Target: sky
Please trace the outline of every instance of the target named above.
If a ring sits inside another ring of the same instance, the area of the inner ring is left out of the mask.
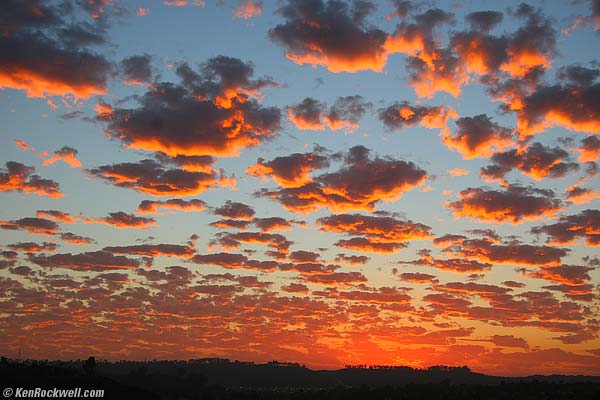
[[[600,176],[600,63],[600,1],[497,2],[493,1],[155,0],[3,0],[0,9],[0,346],[4,356],[43,359],[188,359],[216,357],[258,362],[277,360],[330,369],[351,365],[467,366],[478,372],[503,375],[600,373]]]

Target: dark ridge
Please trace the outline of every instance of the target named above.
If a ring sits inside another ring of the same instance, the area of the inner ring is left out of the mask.
[[[297,363],[283,363],[275,361],[263,364],[214,358],[179,361],[120,361],[116,362],[98,361],[91,357],[84,361],[12,360],[2,357],[0,364],[0,388],[51,389],[104,389],[104,398],[135,399],[352,399],[512,399],[600,399],[600,376],[539,375],[524,377],[507,377],[491,376],[473,372],[467,366],[457,367],[435,366],[420,370],[404,366],[350,366],[337,370],[311,370]]]

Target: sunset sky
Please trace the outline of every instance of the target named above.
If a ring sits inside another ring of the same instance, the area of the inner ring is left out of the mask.
[[[507,375],[544,374],[600,374],[600,62],[600,0],[495,1],[153,0],[3,0],[0,6],[0,348],[4,356],[49,359],[183,359],[215,357],[261,362],[276,360],[302,363],[312,368],[340,368],[347,364],[440,365],[467,366],[478,372]]]

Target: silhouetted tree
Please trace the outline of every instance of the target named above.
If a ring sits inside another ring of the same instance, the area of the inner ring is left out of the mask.
[[[97,365],[97,361],[96,363],[95,357],[91,356],[84,362],[83,367],[84,371],[89,375],[94,375]]]

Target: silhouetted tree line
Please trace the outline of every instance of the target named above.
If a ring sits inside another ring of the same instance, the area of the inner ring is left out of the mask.
[[[436,400],[457,399],[508,399],[512,400],[555,399],[600,399],[600,377],[543,376],[527,379],[491,377],[471,372],[468,367],[435,366],[424,369],[384,365],[354,366],[335,371],[313,371],[295,363],[285,363],[274,361],[264,364],[238,362],[221,359],[143,362],[128,361],[114,362],[99,361],[92,357],[82,360],[64,362],[60,361],[35,360],[15,361],[2,357],[0,361],[0,388],[76,388],[105,390],[105,399],[262,399],[269,400],[298,399],[383,399],[396,400],[431,399]]]

